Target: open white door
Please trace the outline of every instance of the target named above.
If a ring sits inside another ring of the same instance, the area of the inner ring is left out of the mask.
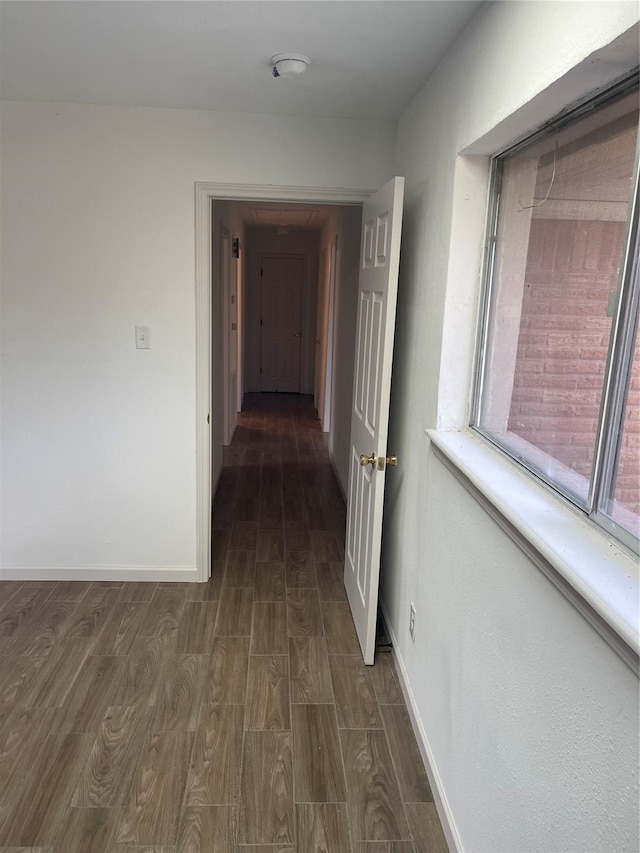
[[[374,663],[384,492],[387,462],[387,439],[400,247],[404,178],[396,177],[364,202],[360,260],[358,314],[351,425],[350,458],[345,556],[345,585],[365,664]]]

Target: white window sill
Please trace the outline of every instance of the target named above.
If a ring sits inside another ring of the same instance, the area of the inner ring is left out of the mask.
[[[638,560],[549,491],[470,431],[447,432],[430,429],[426,431],[437,456],[481,503],[498,523],[583,614],[630,666],[637,672],[640,647],[639,625],[640,571]]]

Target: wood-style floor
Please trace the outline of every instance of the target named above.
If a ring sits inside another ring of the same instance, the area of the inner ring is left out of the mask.
[[[0,850],[45,853],[442,853],[447,850],[390,654],[379,653],[374,667],[363,665],[342,583],[345,509],[309,398],[285,395],[252,395],[228,450],[214,506],[213,575],[209,584],[77,582],[0,582]]]

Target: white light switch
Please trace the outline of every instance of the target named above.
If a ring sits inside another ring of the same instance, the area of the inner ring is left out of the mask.
[[[135,329],[136,349],[150,349],[150,331],[149,327],[136,325]]]

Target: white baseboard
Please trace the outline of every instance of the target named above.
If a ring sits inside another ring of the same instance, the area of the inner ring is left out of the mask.
[[[433,754],[419,713],[403,661],[398,652],[398,643],[394,633],[384,604],[380,601],[380,605],[392,645],[392,653],[415,735],[425,767],[437,810],[449,849],[455,853],[463,853],[462,843],[445,793],[443,789],[442,782],[434,762]]]
[[[198,572],[196,567],[136,567],[114,566],[66,567],[58,566],[50,567],[44,566],[2,566],[0,570],[0,580],[39,581],[91,581],[178,582],[198,582]]]

